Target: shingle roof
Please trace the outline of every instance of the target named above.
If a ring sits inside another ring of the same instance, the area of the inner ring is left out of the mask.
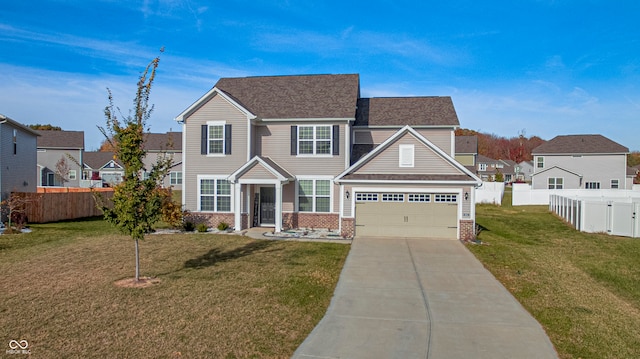
[[[8,123],[15,127],[19,128],[22,130],[35,136],[39,136],[39,133],[31,128],[20,123],[2,114],[0,114],[0,124],[4,123]]]
[[[235,78],[222,78],[216,83],[215,87],[230,96],[240,104],[261,119],[316,118],[354,118],[356,110],[355,106],[359,93],[359,76],[355,74],[345,74],[341,75],[309,75],[287,76],[270,76]]]
[[[459,121],[453,103],[450,97],[388,97],[384,98],[363,98],[358,100],[358,111],[356,117],[355,126],[402,126],[406,125],[415,126],[437,126],[441,125],[452,126],[459,126]]]
[[[182,152],[182,132],[168,132],[166,133],[147,133],[145,136],[145,149],[151,151],[159,151],[178,152]]]
[[[558,136],[537,147],[532,150],[532,154],[595,154],[628,153],[629,149],[601,135],[568,135]]]
[[[66,131],[44,130],[40,130],[36,131],[41,135],[37,139],[37,148],[51,148],[74,149],[84,149],[84,131]]]
[[[464,154],[472,153],[477,154],[478,142],[477,136],[455,136],[455,152],[459,154]]]
[[[114,152],[94,151],[86,151],[83,155],[83,161],[86,165],[92,169],[98,169],[102,167],[114,159]],[[115,161],[121,166],[123,165],[117,160]]]

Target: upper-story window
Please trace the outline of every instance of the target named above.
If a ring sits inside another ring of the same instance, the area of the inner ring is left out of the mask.
[[[17,153],[17,130],[15,129],[13,129],[13,154],[16,155]]]
[[[617,179],[611,179],[611,189],[619,189],[619,180]]]
[[[479,171],[486,171],[487,169],[487,164],[485,163],[480,163],[479,166]]]
[[[209,121],[206,125],[202,125],[201,134],[201,154],[212,155],[222,155],[231,154],[231,125],[218,121]]]
[[[339,125],[301,125],[301,126],[291,126],[291,155],[330,155],[339,155]]]
[[[544,168],[544,158],[545,157],[540,156],[536,157],[537,168]]]

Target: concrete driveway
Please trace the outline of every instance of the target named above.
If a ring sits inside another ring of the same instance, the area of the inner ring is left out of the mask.
[[[294,358],[466,358],[558,358],[554,348],[541,326],[458,240],[441,239],[355,238],[327,313],[309,336],[294,353]]]

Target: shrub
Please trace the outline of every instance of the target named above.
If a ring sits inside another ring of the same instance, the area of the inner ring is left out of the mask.
[[[190,232],[194,231],[195,227],[194,223],[189,221],[185,221],[183,225],[183,229],[188,232]]]
[[[207,232],[208,228],[207,224],[201,223],[197,225],[197,231],[201,233]]]
[[[229,228],[229,224],[225,222],[221,222],[217,225],[217,229],[221,231],[227,230]]]

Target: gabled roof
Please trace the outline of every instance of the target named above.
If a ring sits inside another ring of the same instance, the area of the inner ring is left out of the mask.
[[[314,118],[318,119],[327,118],[351,119],[355,117],[356,103],[359,96],[359,76],[355,74],[342,74],[338,75],[307,75],[285,76],[268,76],[233,78],[221,78],[209,92],[175,118],[181,122],[194,110],[206,102],[216,94],[221,92],[259,119],[297,119]]]
[[[40,136],[40,134],[36,131],[12,119],[2,114],[0,114],[0,124],[4,123],[8,123],[15,127],[19,128],[22,130],[35,136]]]
[[[488,163],[486,164],[494,163],[498,163],[501,161],[482,155],[478,154],[477,159],[477,163]]]
[[[400,127],[406,125],[417,127],[422,126],[459,126],[459,121],[452,101],[450,97],[388,97],[384,98],[362,98],[358,100],[358,109],[354,126],[367,126],[371,127],[384,126]]]
[[[149,151],[157,151],[178,152],[182,152],[182,132],[169,132],[165,133],[149,133],[145,134],[145,139],[144,148]]]
[[[635,167],[639,167],[637,166],[633,167],[627,167],[626,177],[635,177],[637,174],[639,170]]]
[[[37,139],[37,148],[64,149],[84,149],[84,131],[66,131],[44,130],[39,130],[37,131],[40,135]]]
[[[558,166],[553,166],[538,172],[532,174],[532,176],[536,176],[540,174],[544,173],[553,169],[558,169],[565,172],[572,174],[578,177],[583,177],[582,175],[577,173]]]
[[[477,136],[455,136],[455,154],[477,154],[478,140]]]
[[[433,144],[410,126],[406,125],[374,149],[336,177],[334,181],[338,182],[345,181],[373,181],[371,182],[384,181],[419,182],[475,182],[475,184],[480,185],[481,181],[475,174],[452,158],[446,153],[438,147]],[[420,142],[452,167],[456,169],[460,174],[375,174],[359,174],[355,172],[388,148],[406,134],[410,134]]]
[[[601,135],[595,134],[589,135],[566,135],[558,136],[537,147],[532,150],[532,154],[621,154],[628,153],[629,149]]]
[[[92,151],[86,151],[83,155],[83,161],[85,166],[91,169],[98,169],[102,168],[106,165],[111,161],[115,161],[118,166],[123,167],[122,163],[118,160],[114,160],[114,152]]]
[[[285,183],[293,180],[294,176],[292,175],[286,170],[277,164],[272,160],[268,157],[260,156],[255,156],[234,172],[228,177],[230,181],[235,183],[240,177],[251,169],[255,166],[261,166],[269,172],[276,178],[280,181]]]

